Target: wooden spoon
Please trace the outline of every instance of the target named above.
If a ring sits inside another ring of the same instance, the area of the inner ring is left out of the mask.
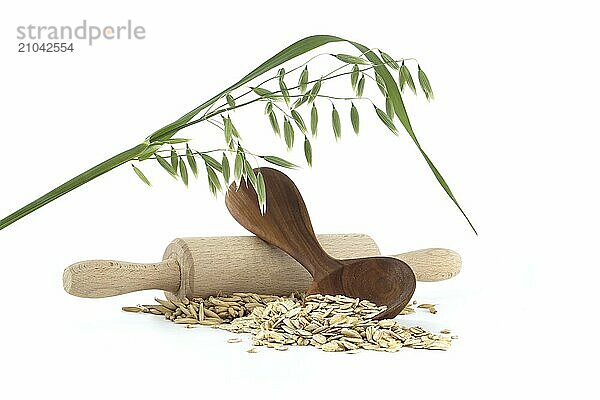
[[[412,297],[416,283],[415,275],[409,266],[400,260],[388,257],[374,257],[346,260],[338,260],[331,257],[322,249],[314,233],[307,209],[298,189],[289,177],[277,170],[269,168],[256,168],[255,173],[261,172],[264,178],[267,202],[266,214],[261,215],[256,192],[250,184],[241,182],[239,189],[232,183],[226,196],[226,205],[234,219],[247,229],[265,241],[279,248],[296,260],[310,273],[313,279],[307,293],[312,294],[341,294],[351,297],[370,300],[378,305],[387,305],[387,309],[374,318],[392,318],[400,313]]]

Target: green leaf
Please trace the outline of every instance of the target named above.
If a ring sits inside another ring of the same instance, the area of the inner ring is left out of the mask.
[[[375,109],[377,114],[380,119],[393,133],[397,135],[398,133],[397,129],[394,124],[393,122],[384,111],[375,106],[374,107]]]
[[[290,150],[293,148],[294,140],[294,132],[293,127],[287,117],[284,117],[284,137],[286,145],[288,150]]]
[[[280,80],[284,79],[285,75],[285,70],[284,68],[280,68],[277,73],[277,76],[279,80]]]
[[[292,117],[294,120],[296,124],[301,131],[301,132],[306,133],[307,131],[307,129],[303,119],[299,112],[295,111],[297,110],[292,110],[291,113]]]
[[[258,87],[251,87],[252,91],[262,98],[270,99],[275,101],[280,100],[281,96],[270,91],[266,89]]]
[[[290,97],[288,89],[283,79],[280,79],[279,81],[279,85],[281,93],[282,94],[286,104],[289,106],[290,102]]]
[[[269,120],[272,128],[275,133],[279,136],[280,136],[280,129],[276,115],[272,110],[268,115]]]
[[[257,188],[256,186],[258,200],[260,208],[261,208],[261,212],[263,215],[266,211],[266,189],[265,185],[264,178],[261,172],[259,171],[257,175]]]
[[[307,89],[308,77],[309,77],[308,72],[307,66],[305,66],[299,78],[299,80],[298,85],[301,93],[305,93]]]
[[[171,146],[170,158],[171,164],[174,170],[177,171],[179,158],[177,153],[173,146]]]
[[[393,105],[389,96],[386,96],[385,104],[386,108],[386,113],[389,118],[389,119],[393,121],[395,115],[394,112]]]
[[[192,171],[192,172],[197,179],[198,176],[198,170],[196,160],[191,150],[187,144],[186,147],[186,157],[189,165]]]
[[[319,79],[313,86],[311,89],[308,100],[309,104],[313,102],[316,98],[321,88],[321,79]]]
[[[177,144],[189,142],[192,139],[182,138],[173,138],[163,141],[155,142],[158,144]]]
[[[138,160],[141,161],[145,160],[151,157],[162,145],[163,144],[154,144],[149,146],[137,156]]]
[[[402,99],[401,93],[395,84],[394,79],[389,72],[384,66],[380,65],[381,61],[378,57],[365,46],[356,42],[351,42],[358,50],[366,54],[366,56],[373,65],[375,70],[379,72],[385,82],[394,107],[394,111],[411,138],[430,168],[437,180],[448,196],[453,202],[462,214],[469,224],[473,231],[477,234],[476,230],[466,214],[456,199],[447,183],[423,149],[420,144],[412,127]]]
[[[222,117],[224,125],[224,132],[225,140],[228,145],[232,142],[233,134],[233,125],[231,120],[229,116],[225,117]]]
[[[226,185],[229,185],[230,177],[230,165],[227,157],[225,152],[223,152],[222,156],[222,160],[221,164],[222,168],[222,174]]]
[[[360,57],[344,54],[335,54],[334,56],[339,60],[346,63],[351,64],[363,64],[361,65],[371,64],[366,60]]]
[[[339,114],[337,110],[333,104],[332,115],[332,123],[334,134],[337,142],[341,137],[341,126]]]
[[[406,80],[405,76],[402,72],[402,69],[400,69],[399,76],[399,82],[400,90],[403,92],[406,85]]]
[[[302,96],[302,97],[297,99],[295,103],[294,103],[292,107],[295,109],[300,107],[303,104],[307,102],[310,97],[310,95],[311,94],[307,93]]]
[[[265,115],[269,115],[273,110],[273,103],[270,101],[266,103],[265,110]]]
[[[379,74],[380,73],[376,72],[375,75],[377,85],[383,96],[385,97],[388,95],[385,83],[382,78]]]
[[[294,169],[299,168],[298,165],[292,163],[282,158],[275,156],[261,156],[261,158],[270,163],[276,165],[286,168],[290,169]]]
[[[356,91],[356,87],[358,82],[359,76],[359,69],[358,65],[355,64],[352,69],[351,75],[350,76],[351,80],[351,84],[354,91]]]
[[[306,160],[309,166],[312,167],[312,149],[310,141],[309,142],[308,137],[305,136],[304,145],[304,152]]]
[[[244,171],[246,175],[250,181],[253,187],[256,189],[257,185],[257,181],[256,176],[251,165],[250,164],[247,160],[245,160],[244,165]]]
[[[313,103],[311,111],[311,132],[314,138],[317,134],[318,126],[318,112],[314,102]]]
[[[214,169],[207,164],[205,164],[206,166],[207,173],[209,184],[210,189],[211,187],[211,192],[213,192],[213,194],[216,194],[216,191],[222,191],[222,188],[221,183]]]
[[[416,88],[413,79],[409,70],[403,62],[400,68],[399,76],[400,84],[400,89],[403,90],[405,85],[407,85],[413,92],[416,96]]]
[[[117,167],[135,159],[143,151],[149,146],[144,143],[142,143],[118,154],[100,163],[67,181],[31,202],[8,215],[0,220],[0,230],[4,229],[17,221],[44,206],[75,189],[112,170]]]
[[[227,94],[226,99],[227,102],[230,108],[231,106],[231,108],[235,107],[235,100],[231,94]]]
[[[365,83],[365,77],[363,74],[357,85],[356,93],[357,97],[362,97],[363,95]]]
[[[380,51],[380,53],[382,57],[383,60],[386,64],[387,65],[396,70],[399,70],[399,66],[397,62],[391,57],[386,53],[382,51]]]
[[[204,161],[217,171],[222,172],[222,167],[220,163],[215,159],[209,155],[205,153],[200,153],[200,155]]]
[[[150,181],[148,179],[143,173],[143,172],[134,165],[132,164],[133,169],[136,174],[143,182],[149,186],[152,186]]]
[[[236,148],[236,143],[233,141],[232,141],[227,145],[227,149],[231,151],[234,151]]]
[[[240,137],[240,135],[238,131],[233,123],[229,117],[227,118],[230,120],[232,131],[233,136],[239,139]]]
[[[188,185],[188,173],[186,165],[183,159],[179,161],[179,167],[180,175],[185,186],[187,187]]]
[[[243,153],[241,152],[237,152],[236,155],[234,165],[234,176],[235,181],[238,186],[242,176],[244,165],[244,160]]]
[[[161,156],[157,154],[155,154],[156,159],[159,164],[174,178],[177,179],[177,171],[173,168],[172,164],[169,164],[166,159]]]
[[[217,197],[217,189],[215,185],[208,179],[209,189],[213,196]]]
[[[420,85],[425,95],[427,100],[429,101],[434,99],[434,95],[429,81],[426,75],[418,65],[418,77]]]
[[[351,110],[350,114],[351,118],[351,122],[353,127],[354,132],[357,134],[359,133],[359,128],[360,122],[359,115],[358,111],[353,102],[351,104]]]

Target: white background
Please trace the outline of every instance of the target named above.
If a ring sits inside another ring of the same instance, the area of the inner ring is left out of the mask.
[[[155,262],[173,237],[247,234],[229,215],[221,198],[211,198],[203,176],[186,190],[151,162],[141,165],[155,185],[145,188],[127,165],[109,173],[0,232],[4,289],[0,336],[0,397],[120,398],[232,397],[241,393],[250,398],[381,395],[407,398],[540,397],[545,394],[587,398],[598,394],[591,387],[592,369],[582,366],[597,353],[596,300],[598,225],[598,86],[597,15],[590,2],[425,2],[286,2],[236,3],[111,1],[91,4],[73,1],[19,2],[0,12],[0,94],[2,154],[0,161],[0,214],[5,215],[99,161],[139,143],[144,137],[227,87],[275,52],[308,34],[333,34],[383,49],[397,57],[417,57],[431,81],[437,100],[428,104],[422,95],[404,97],[416,133],[480,232],[477,238],[438,185],[406,133],[394,138],[380,123],[368,105],[361,109],[362,133],[356,138],[351,131],[346,104],[338,104],[343,119],[343,138],[337,145],[326,123],[329,106],[324,102],[319,139],[313,143],[315,166],[290,173],[303,193],[317,233],[364,232],[374,236],[384,254],[437,246],[453,248],[463,255],[463,272],[451,281],[418,285],[415,299],[440,304],[437,316],[419,313],[404,320],[433,329],[449,328],[460,337],[447,353],[407,349],[397,353],[330,354],[307,348],[246,354],[247,344],[226,344],[227,333],[210,329],[184,330],[158,318],[121,313],[119,306],[149,302],[156,293],[137,293],[109,299],[90,300],[71,297],[62,290],[62,269],[73,262],[96,257]],[[90,47],[77,41],[74,54],[17,54],[17,25],[79,25],[84,18],[96,25],[118,25],[130,20],[147,28],[145,41],[98,42]],[[250,150],[279,154],[302,163],[301,151],[287,155],[258,108],[239,111],[235,118]],[[208,124],[185,131],[199,149],[218,142],[218,132]],[[323,51],[351,53],[349,45],[333,45]],[[349,90],[345,79],[335,92]],[[378,96],[371,84],[366,93]]]

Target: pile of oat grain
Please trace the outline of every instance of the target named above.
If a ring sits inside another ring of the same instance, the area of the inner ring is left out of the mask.
[[[378,306],[367,300],[355,299],[340,295],[293,295],[289,297],[282,297],[249,293],[235,293],[229,296],[175,300],[154,299],[159,303],[155,305],[140,305],[136,307],[123,307],[124,311],[150,313],[160,315],[173,322],[191,328],[201,325],[206,325],[236,333],[250,333],[253,339],[252,346],[265,346],[286,351],[289,345],[312,346],[331,352],[355,352],[360,349],[394,352],[404,347],[435,350],[447,350],[455,336],[450,337],[447,329],[438,334],[430,333],[417,326],[405,327],[393,319],[379,320],[371,319],[378,313],[385,310],[387,306]],[[418,307],[434,312],[434,305],[425,304]],[[415,311],[409,304],[401,314],[408,314]],[[242,340],[230,339],[229,342],[234,343]],[[255,352],[257,348],[251,348],[248,352]]]

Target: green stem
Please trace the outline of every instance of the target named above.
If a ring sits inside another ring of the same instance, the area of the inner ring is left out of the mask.
[[[471,225],[475,232],[475,229],[460,206],[444,179],[421,147],[412,128],[399,91],[394,80],[381,59],[367,47],[359,43],[331,35],[315,35],[300,40],[285,48],[264,62],[237,82],[174,121],[151,134],[143,143],[121,153],[99,164],[56,188],[1,220],[0,221],[0,230],[74,189],[121,165],[136,158],[149,144],[167,140],[172,137],[181,129],[233,109],[261,100],[261,98],[256,99],[235,107],[214,111],[207,111],[217,102],[227,94],[241,87],[270,70],[314,49],[330,43],[345,42],[352,45],[364,54],[378,74],[382,77],[389,90],[389,95],[394,106],[394,111],[431,169],[440,184]],[[192,121],[201,111],[206,111],[199,119]]]
[[[236,153],[239,151],[236,149],[227,149],[223,148],[208,150],[201,151],[190,148],[193,151],[191,152],[199,155],[204,154],[208,154],[216,152],[223,152]],[[186,148],[176,148],[177,156],[181,158],[186,156]],[[251,152],[244,148],[243,152],[250,155],[261,158],[265,155],[259,155],[255,153]],[[165,152],[170,153],[172,149],[163,149],[162,150],[158,150],[154,153]],[[156,157],[150,157],[141,161],[156,159]]]
[[[112,157],[77,176],[59,186],[37,199],[9,215],[0,221],[0,230],[1,230],[36,210],[65,194],[90,181],[129,161],[133,160],[139,153],[148,146],[145,144],[141,144]]]
[[[337,78],[342,76],[349,75],[353,72],[349,71],[333,75],[332,74],[343,68],[351,65],[352,64],[347,64],[343,66],[338,68],[320,78],[314,79],[307,82],[307,84],[311,84],[316,82],[320,80],[325,81]],[[229,103],[225,103],[215,108],[216,109],[209,114],[214,116],[217,111],[226,112],[232,110],[229,108],[221,111],[221,108],[226,107]],[[233,99],[237,100],[249,94],[254,93],[253,90],[249,90]],[[261,87],[264,84],[272,80],[277,79],[277,75],[264,81],[257,85],[257,87]],[[376,67],[376,65],[372,65],[358,70],[363,73]],[[288,88],[289,91],[294,90],[299,88],[299,84]],[[282,92],[279,90],[277,90],[271,93],[277,94]],[[291,73],[298,68],[295,68],[287,73]],[[202,117],[203,118],[208,114],[208,110]],[[249,104],[251,102],[241,104],[241,106]],[[319,55],[328,55],[326,52]],[[366,74],[369,77],[374,80],[370,75]],[[379,65],[384,65],[387,63],[382,63]]]

